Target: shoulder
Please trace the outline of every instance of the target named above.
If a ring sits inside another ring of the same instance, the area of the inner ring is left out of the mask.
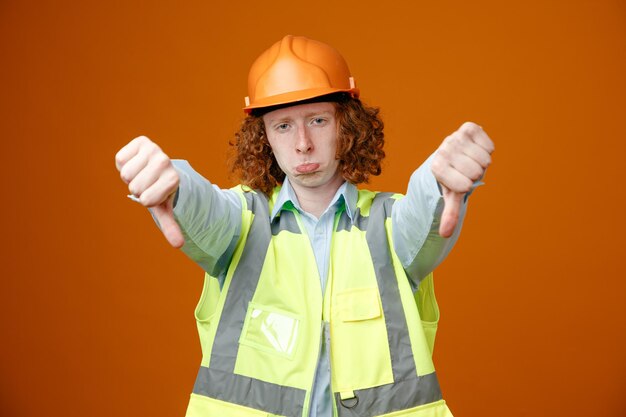
[[[279,196],[282,186],[280,185],[275,187],[269,196],[260,190],[254,189],[244,184],[240,184],[230,189],[239,195],[246,209],[255,212],[262,207],[264,211],[271,211]]]
[[[405,196],[401,193],[373,191],[360,189],[358,192],[358,197],[356,205],[361,212],[365,211],[368,212],[372,209],[383,208],[383,207],[390,210],[396,201],[401,199]]]

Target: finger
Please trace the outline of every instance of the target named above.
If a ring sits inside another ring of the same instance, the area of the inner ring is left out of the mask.
[[[468,178],[472,183],[480,179],[484,175],[485,170],[480,164],[470,157],[463,153],[456,153],[451,156],[451,166],[462,175]]]
[[[432,160],[431,169],[436,179],[441,185],[446,187],[452,191],[460,193],[464,193],[470,191],[473,181],[461,173],[452,166],[452,157],[445,149],[441,148],[437,151],[438,155]]]
[[[173,247],[178,248],[182,247],[184,244],[184,238],[180,227],[176,221],[173,213],[173,209],[171,200],[168,201],[151,209],[166,239]]]
[[[484,169],[488,168],[491,163],[491,155],[482,147],[470,140],[469,142],[463,144],[460,148],[462,153],[470,158],[475,161]]]
[[[149,153],[142,148],[129,160],[124,164],[120,171],[120,176],[126,184],[130,184],[142,170],[146,167],[149,162]]]
[[[129,169],[130,174],[134,174],[133,169],[139,169],[129,184],[129,191],[133,194],[139,196],[147,189],[155,183],[161,176],[173,174],[167,172],[174,169],[170,160],[164,153],[160,152],[153,155],[145,161],[145,165],[141,166],[139,162],[131,167]],[[134,162],[134,159],[127,164],[127,166]],[[122,170],[125,171],[126,167]]]
[[[449,238],[453,233],[458,223],[461,206],[464,195],[465,194],[453,192],[444,188],[444,208],[441,219],[439,230],[440,237]]]
[[[482,128],[482,127],[474,123],[470,122],[465,122],[459,130],[461,133],[466,134],[470,137],[472,141],[484,149],[490,154],[495,150],[495,146],[493,142]]]
[[[159,205],[169,199],[177,190],[179,183],[179,177],[177,172],[173,169],[162,173],[158,179],[151,185],[140,193],[139,197],[141,204],[147,207],[151,207]]]
[[[481,130],[477,135],[473,136],[472,137],[473,141],[484,149],[490,154],[494,152],[495,150],[495,146],[493,142],[485,132]]]
[[[150,141],[147,137],[143,136],[139,136],[129,142],[129,143],[119,150],[115,157],[116,166],[119,172],[125,164],[137,154],[141,146],[145,143]]]

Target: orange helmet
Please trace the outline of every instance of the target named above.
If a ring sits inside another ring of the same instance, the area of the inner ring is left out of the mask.
[[[248,78],[248,97],[245,97],[245,103],[244,112],[249,113],[254,109],[296,102],[314,98],[337,92],[346,92],[356,98],[360,95],[346,62],[339,52],[330,46],[320,42],[303,37],[287,35],[282,40],[275,43],[255,60],[250,70]]]

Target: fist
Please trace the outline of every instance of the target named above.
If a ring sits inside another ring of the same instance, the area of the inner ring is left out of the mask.
[[[491,163],[491,155],[495,148],[492,141],[479,125],[471,122],[466,122],[459,129],[444,140],[436,152],[430,168],[441,187],[444,199],[444,207],[439,232],[442,237],[450,237],[457,225],[462,202],[466,193],[470,191],[474,182],[482,179],[488,167]]]
[[[185,243],[182,233],[174,218],[173,211],[173,199],[179,184],[179,175],[173,166],[169,157],[153,142],[145,136],[141,136],[134,139],[125,146],[116,154],[115,163],[122,179],[128,186],[129,191],[142,205],[151,208],[165,236],[172,246],[180,247]]]

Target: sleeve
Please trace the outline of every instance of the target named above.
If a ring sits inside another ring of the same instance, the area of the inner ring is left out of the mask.
[[[438,232],[444,205],[444,201],[438,184],[430,168],[433,154],[411,175],[406,196],[395,203],[392,211],[393,239],[395,250],[405,270],[413,288],[417,289],[420,281],[439,265],[443,261],[458,239],[466,212],[467,206],[467,200],[472,191],[468,192],[464,200],[459,216],[459,220],[453,235],[449,238],[442,238]],[[480,184],[475,182],[472,190]]]
[[[241,226],[242,204],[239,194],[232,190],[222,190],[194,171],[187,161],[173,160],[174,167],[179,174],[180,180],[179,186],[175,200],[174,215],[180,226],[185,239],[185,243],[182,248],[183,252],[202,267],[207,273],[215,277],[220,276],[226,269],[229,263],[240,235]]]

